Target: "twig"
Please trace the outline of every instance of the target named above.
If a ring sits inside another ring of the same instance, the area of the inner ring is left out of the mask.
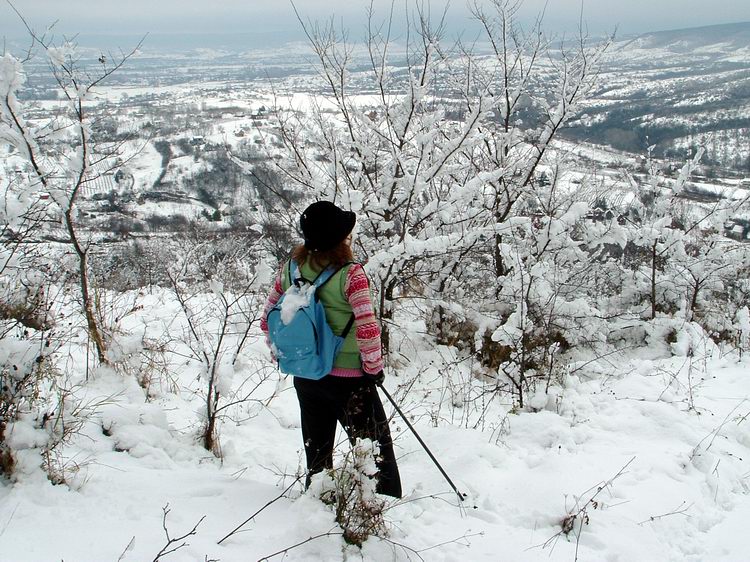
[[[686,513],[692,507],[693,503],[690,504],[683,508],[685,502],[683,501],[678,507],[673,510],[669,512],[658,515],[651,516],[647,519],[636,524],[641,526],[645,523],[651,522],[670,516],[680,514],[684,515],[689,518],[691,516]]]
[[[556,533],[540,545],[535,545],[529,548],[546,548],[551,545],[553,549],[557,541],[561,535],[566,535],[575,530],[576,522],[579,522],[579,528],[576,534],[576,561],[578,556],[578,547],[582,530],[584,524],[588,524],[588,509],[590,505],[593,509],[599,508],[601,504],[596,499],[602,491],[610,487],[615,480],[624,474],[628,466],[634,461],[636,457],[632,457],[616,474],[607,480],[590,488],[580,495],[583,496],[594,490],[596,490],[580,508],[576,511],[569,511],[560,523],[561,529]],[[578,506],[578,499],[576,503]]]
[[[5,533],[17,510],[20,504],[19,502],[13,509],[10,515],[0,531],[0,536],[1,536]]]
[[[484,532],[480,531],[472,534],[466,533],[460,537],[450,540],[442,542],[432,546],[421,549],[418,552],[422,553],[427,551],[441,547],[447,544],[454,544],[452,543],[461,544],[464,546],[469,547],[470,543],[467,539],[478,536],[484,536]],[[460,541],[464,540],[464,543],[460,542]]]
[[[255,518],[259,514],[275,502],[284,497],[287,492],[301,479],[302,475],[298,475],[293,481],[284,491],[273,499],[269,501],[229,533],[217,542],[217,544],[221,544],[228,538],[234,534],[246,524]]]
[[[180,549],[190,545],[184,540],[187,538],[196,534],[198,527],[207,516],[203,515],[190,531],[176,538],[171,538],[166,524],[166,520],[169,512],[171,511],[168,503],[162,508],[163,512],[163,518],[162,525],[167,539],[167,543],[159,552],[153,560],[153,562],[158,562],[163,557],[175,552]],[[182,541],[179,545],[173,547],[174,544],[179,542]]]
[[[117,562],[122,562],[125,558],[126,557],[128,552],[132,551],[133,548],[135,544],[135,536],[133,536],[118,559],[117,558]]]
[[[291,550],[318,539],[321,538],[331,536],[343,536],[343,532],[333,532],[332,530],[327,532],[312,536],[291,546],[288,547],[259,559],[257,562],[263,562],[269,560],[274,557],[279,555],[288,553]]]
[[[470,543],[467,539],[478,536],[484,536],[484,531],[469,534],[468,532],[461,536],[454,539],[444,541],[440,543],[424,548],[418,550],[383,536],[376,536],[377,539],[402,549],[407,552],[410,552],[417,556],[420,560],[424,561],[422,553],[439,548],[448,544],[460,544],[463,546],[469,547]]]
[[[715,440],[723,428],[730,420],[733,414],[749,399],[743,398],[725,417],[722,422],[701,439],[693,449],[690,455],[690,461],[692,462],[696,456],[700,455],[700,449],[704,441],[710,438],[710,440],[707,446],[705,446],[704,452],[707,452],[712,446]]]
[[[385,537],[377,537],[378,539],[391,545],[402,549],[406,552],[407,560],[412,560],[408,553],[412,553],[416,555],[418,559],[424,562],[424,558],[421,556],[420,551],[406,545],[397,542],[392,540]]]

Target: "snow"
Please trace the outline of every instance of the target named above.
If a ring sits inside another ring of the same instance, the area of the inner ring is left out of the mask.
[[[155,149],[151,143],[144,143],[135,147],[128,146],[127,149],[138,155],[128,163],[128,167],[135,179],[134,191],[141,191],[151,189],[154,183],[159,176],[161,171],[161,156]]]
[[[406,321],[398,335],[402,359],[391,368],[385,384],[467,500],[461,504],[397,414],[391,423],[405,491],[404,500],[387,502],[388,541],[370,537],[361,548],[345,544],[339,535],[322,537],[287,552],[286,560],[413,560],[417,550],[425,560],[573,560],[606,560],[745,561],[744,530],[750,511],[748,469],[750,454],[750,362],[712,346],[696,326],[687,323],[672,345],[655,336],[649,347],[631,354],[623,352],[570,369],[560,388],[532,395],[529,410],[516,410],[498,401],[483,406],[470,395],[481,383],[466,362],[457,362],[454,349],[433,346],[410,331],[418,327]],[[290,380],[275,372],[257,390],[258,401],[238,406],[221,425],[222,462],[193,442],[202,406],[194,364],[185,364],[175,382],[179,392],[158,389],[148,402],[134,378],[104,370],[93,372],[87,399],[102,402],[66,453],[67,461],[78,465],[74,489],[49,484],[33,463],[26,462],[14,486],[0,485],[0,548],[4,559],[16,562],[48,560],[151,560],[167,541],[162,528],[163,508],[168,505],[167,526],[172,537],[187,533],[205,516],[186,546],[168,557],[172,560],[255,560],[322,533],[338,531],[330,507],[292,482],[303,463],[298,407]],[[159,295],[152,295],[132,323],[151,327],[174,314]],[[234,384],[269,367],[259,333]],[[291,485],[290,490],[219,546],[216,542]],[[564,517],[580,512],[569,535],[558,534]],[[13,438],[33,444],[33,436],[19,427]],[[343,437],[337,448],[340,456],[349,449]]]
[[[22,86],[25,81],[25,75],[22,64],[16,58],[11,55],[6,53],[0,59],[0,94],[4,97],[16,92]]]
[[[315,285],[305,284],[301,286],[295,286],[291,287],[285,292],[283,300],[281,302],[281,320],[286,325],[290,324],[298,310],[310,305],[315,294],[316,289]]]
[[[405,494],[402,500],[368,497],[385,503],[386,538],[371,537],[359,548],[343,541],[331,507],[319,498],[331,485],[321,474],[306,493],[296,480],[304,465],[298,407],[291,379],[277,372],[257,328],[241,357],[218,354],[211,375],[226,407],[219,418],[219,458],[202,448],[197,436],[206,420],[207,369],[179,339],[187,324],[165,291],[156,287],[136,296],[117,331],[118,340],[108,357],[119,362],[118,369],[87,369],[86,342],[79,336],[66,340],[58,354],[66,358],[84,413],[69,441],[46,457],[67,485],[52,485],[39,466],[50,435],[25,411],[5,429],[5,442],[17,450],[15,481],[0,481],[0,559],[16,562],[50,560],[153,560],[171,537],[190,534],[168,560],[256,560],[281,551],[278,560],[604,560],[745,561],[750,488],[750,314],[746,305],[735,314],[738,351],[714,344],[699,325],[682,320],[684,307],[673,317],[622,325],[622,346],[600,357],[583,356],[556,372],[548,389],[541,380],[521,408],[501,386],[504,380],[454,348],[440,346],[428,337],[422,312],[403,306],[391,326],[392,351],[386,386],[467,500],[461,502],[387,400]],[[596,164],[596,174],[541,165],[564,194],[578,193],[578,201],[539,221],[547,227],[534,232],[531,217],[511,217],[501,228],[536,236],[528,246],[557,248],[562,261],[580,246],[625,245],[629,234],[617,224],[592,225],[580,242],[568,237],[601,193],[617,204],[632,201],[631,184],[616,169],[637,163],[631,155],[588,144],[555,142],[549,154],[561,160],[571,156]],[[156,107],[180,98],[224,113],[205,132],[205,140],[226,145],[262,138],[246,112],[275,101],[266,90],[231,89],[231,82],[206,80],[198,87],[113,86],[103,89],[99,100],[146,96]],[[457,236],[424,231],[372,257],[368,266],[377,271],[407,257],[443,252]],[[502,254],[532,278],[526,298],[552,295],[551,277],[562,273],[505,240]],[[478,324],[476,347],[487,328],[495,340],[512,347],[529,334],[529,309],[521,298],[501,326],[485,317]],[[126,147],[137,155],[127,163],[137,191],[149,191],[160,176],[162,158],[150,142]],[[313,94],[316,79],[297,75],[285,85],[305,82],[306,93],[282,90],[275,100],[281,107],[303,111],[334,108],[332,101]],[[505,171],[481,176],[447,199],[453,206],[446,210],[428,201],[422,216],[439,211],[447,224],[482,195],[482,184]],[[559,318],[594,318],[602,314],[583,298],[562,299],[553,305]],[[138,207],[139,216],[199,213],[203,206],[194,203],[146,202]],[[677,77],[653,86],[620,81],[606,96],[658,93],[664,83],[681,89],[687,82]],[[138,356],[148,338],[171,343],[162,369]],[[436,144],[438,113],[427,115],[415,141],[444,152],[454,146]],[[312,298],[313,286],[286,296],[281,313],[285,323]],[[23,77],[7,55],[0,62],[0,87],[9,94]],[[174,155],[165,178],[173,181],[199,169],[191,157]],[[226,290],[218,278],[192,304],[196,311],[209,310]],[[673,219],[666,214],[630,239],[656,241]],[[20,339],[17,348],[2,346],[0,355],[24,368],[29,342]],[[593,321],[569,337],[597,343],[605,337]],[[341,195],[356,210],[381,205],[352,190]],[[404,116],[405,94],[389,99],[396,122]],[[377,95],[353,94],[351,103],[362,108],[377,104]],[[695,184],[728,196],[736,186],[708,182]],[[350,447],[340,435],[336,463],[340,467]],[[654,57],[655,50],[630,48],[627,57]],[[274,271],[265,263],[257,278],[267,285]],[[199,343],[210,344],[210,327],[201,326]],[[219,540],[255,513],[240,531],[218,545]],[[357,472],[366,475],[374,470],[369,456]],[[445,304],[462,315],[467,312],[458,302]],[[701,96],[684,100],[682,104],[707,103]],[[414,97],[435,101],[416,87]],[[42,102],[39,107],[51,109],[60,102]],[[209,51],[199,54],[205,60],[220,54]],[[642,79],[664,71],[653,67]],[[66,52],[50,53],[59,62]],[[697,264],[690,274],[709,267]]]

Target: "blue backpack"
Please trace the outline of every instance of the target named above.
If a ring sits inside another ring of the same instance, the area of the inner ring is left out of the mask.
[[[326,319],[324,305],[319,301],[318,290],[340,270],[330,266],[321,272],[313,282],[301,277],[298,266],[294,260],[289,261],[289,286],[276,304],[267,314],[268,332],[281,372],[299,377],[316,380],[320,379],[330,373],[335,359],[354,321],[353,313],[341,336],[334,334]]]

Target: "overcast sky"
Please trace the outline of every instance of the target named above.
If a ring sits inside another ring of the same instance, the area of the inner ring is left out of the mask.
[[[293,32],[299,29],[289,0],[12,0],[14,4],[35,29],[42,29],[54,21],[58,22],[55,28],[59,34],[83,33],[124,34],[192,33]],[[619,35],[707,25],[750,21],[750,0],[583,0],[583,15],[591,33],[611,31],[617,26]],[[343,20],[345,26],[355,31],[363,28],[363,14],[370,0],[294,0],[304,18],[325,19],[334,16]],[[581,10],[581,0],[548,0],[545,18],[545,29],[556,32],[575,31]],[[466,0],[452,0],[448,9],[451,34],[472,26]],[[0,0],[0,36],[18,36],[21,30],[18,19],[4,0]],[[521,18],[529,18],[544,8],[545,0],[524,0]],[[391,4],[391,0],[374,0],[376,13],[384,16]],[[423,0],[436,13],[441,13],[447,2]],[[407,0],[395,0],[397,14],[403,15]]]

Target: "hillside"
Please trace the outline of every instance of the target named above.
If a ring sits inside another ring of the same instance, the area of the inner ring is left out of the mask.
[[[648,146],[656,145],[656,153],[679,160],[688,152],[702,146],[707,153],[703,163],[715,173],[731,173],[742,176],[750,172],[750,23],[744,23],[646,34],[632,39],[618,40],[613,44],[603,65],[599,87],[587,104],[584,117],[572,123],[565,134],[569,138],[610,145],[615,148],[643,154]]]
[[[720,51],[729,52],[750,48],[750,22],[742,22],[738,23],[726,24],[683,29],[660,31],[643,34],[629,40],[624,40],[623,48],[638,48],[661,49],[676,53],[682,52],[692,54],[703,51]]]

